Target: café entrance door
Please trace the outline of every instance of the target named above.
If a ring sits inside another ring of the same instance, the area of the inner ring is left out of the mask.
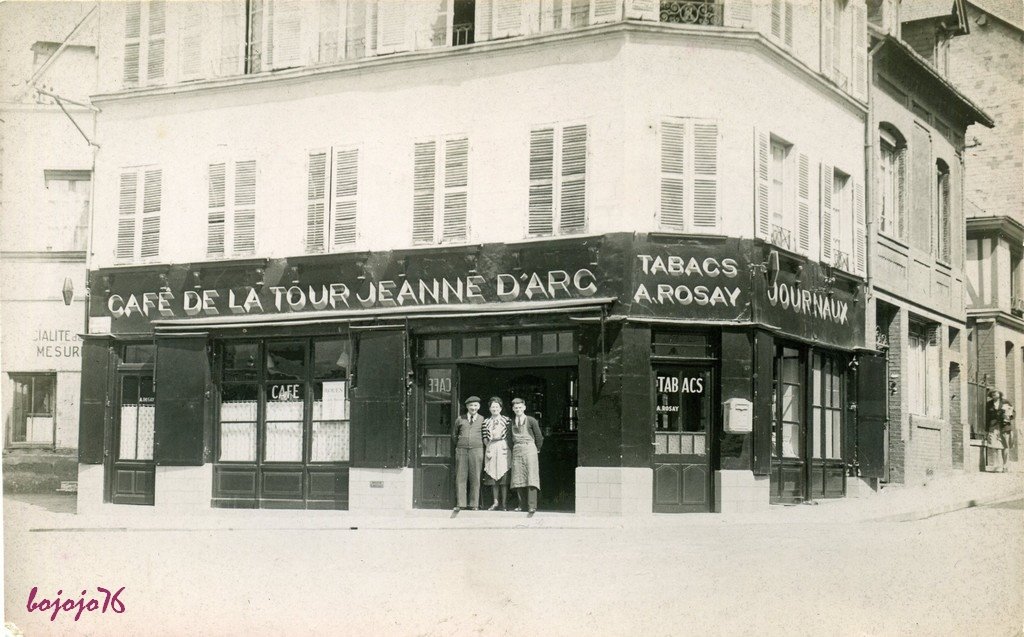
[[[655,391],[654,422],[652,428],[654,452],[654,511],[667,513],[711,511],[711,488],[709,459],[710,436],[715,404],[713,397],[715,390],[712,367],[704,365],[657,366],[654,373]]]

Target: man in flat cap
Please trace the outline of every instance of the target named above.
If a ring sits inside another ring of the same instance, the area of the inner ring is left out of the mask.
[[[456,483],[456,503],[455,512],[464,507],[474,511],[479,508],[480,488],[484,454],[483,426],[484,420],[478,413],[481,402],[479,396],[470,396],[465,400],[466,414],[457,419],[452,430],[452,437],[455,445]]]

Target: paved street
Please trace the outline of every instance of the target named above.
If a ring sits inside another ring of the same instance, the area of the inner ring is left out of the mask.
[[[315,634],[384,635],[668,634],[865,635],[1018,635],[1023,622],[1024,502],[1017,500],[903,523],[814,524],[690,524],[681,516],[678,525],[619,529],[550,529],[276,530],[150,530],[24,531],[29,527],[44,528],[60,501],[45,509],[7,506],[5,615],[27,635],[292,635]],[[51,624],[48,613],[26,613],[27,592],[35,585],[44,593],[123,587],[124,614],[86,612],[76,624],[72,613],[61,613]]]

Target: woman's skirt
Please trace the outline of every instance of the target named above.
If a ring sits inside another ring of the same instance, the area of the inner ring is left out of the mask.
[[[515,444],[512,455],[511,488],[534,487],[540,490],[538,451],[533,441]]]
[[[506,440],[503,439],[488,443],[485,454],[484,469],[484,484],[489,486],[492,485],[508,485],[509,474],[510,456],[508,445]]]

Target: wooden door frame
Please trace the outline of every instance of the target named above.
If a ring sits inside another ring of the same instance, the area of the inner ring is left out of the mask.
[[[412,397],[415,403],[411,410],[413,417],[411,458],[414,471],[413,508],[420,508],[422,500],[421,491],[424,486],[422,471],[423,466],[422,447],[422,437],[426,421],[426,392],[425,387],[426,373],[428,369],[447,369],[451,371],[452,383],[452,400],[450,406],[453,424],[460,415],[459,403],[461,382],[460,364],[454,360],[443,362],[428,362],[415,365]],[[453,440],[449,457],[451,475],[447,489],[449,506],[454,502],[455,443]]]
[[[121,421],[121,407],[123,399],[123,379],[132,376],[137,377],[152,376],[154,385],[154,410],[155,408],[155,364],[119,364],[113,374],[114,386],[112,405],[110,446],[106,454],[108,461],[105,465],[105,493],[109,502],[117,504],[131,504],[149,506],[155,505],[155,472],[156,460],[154,447],[154,457],[149,460],[120,460],[118,457],[120,445]],[[137,502],[116,502],[116,474],[120,464],[129,470],[148,471],[152,477],[153,487],[147,498]]]

